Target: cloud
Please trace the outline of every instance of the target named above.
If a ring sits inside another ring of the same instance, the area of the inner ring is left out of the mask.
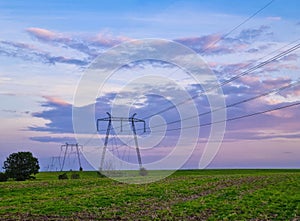
[[[2,55],[21,59],[26,61],[41,62],[45,64],[54,64],[58,63],[71,64],[75,65],[84,66],[90,63],[86,60],[82,60],[74,58],[70,58],[62,56],[54,56],[49,53],[39,49],[29,44],[19,43],[7,41],[0,41],[0,55]]]
[[[175,39],[176,42],[186,45],[186,46],[195,48],[196,46],[200,49],[202,50],[209,49],[215,47],[214,43],[219,41],[222,38],[220,37],[222,36],[214,34],[216,35],[209,35],[198,37],[191,37]]]
[[[93,37],[85,37],[73,35],[69,35],[52,31],[45,29],[33,27],[26,29],[26,32],[34,38],[44,43],[51,44],[51,45],[55,44],[59,44],[60,46],[69,48],[77,50],[88,55],[90,60],[91,60],[98,56],[103,48],[108,48],[116,45],[126,41],[133,40],[129,38],[124,36],[114,36],[106,32],[100,33]]]
[[[240,140],[255,140],[255,141],[259,140],[286,139],[294,139],[299,140],[300,138],[300,133],[293,133],[285,132],[281,131],[281,132],[276,131],[262,130],[245,130],[243,131],[232,131],[227,133],[226,135],[226,139],[232,140],[236,140],[237,136]]]
[[[281,110],[278,110],[266,113],[268,115],[274,116],[278,118],[285,119],[289,118],[290,119],[294,117],[295,115],[295,113],[291,111],[287,110],[283,110],[285,109]],[[274,105],[275,105],[279,103],[283,103],[281,102],[277,102],[279,101],[275,99],[273,103],[271,102],[268,103]]]
[[[5,56],[16,57],[21,58],[25,60],[32,60],[34,61],[41,60],[44,55],[44,53],[35,48],[33,45],[26,44],[22,43],[18,43],[9,41],[0,41],[0,54],[4,55]]]
[[[59,33],[44,29],[40,28],[32,27],[31,28],[27,28],[26,31],[28,33],[32,36],[36,38],[41,41],[49,42],[49,41],[53,42],[68,43],[71,41],[71,38]]]
[[[97,118],[107,117],[105,112],[111,112],[111,106],[115,98],[118,97],[126,102],[115,104],[116,111],[129,106],[130,111],[129,116],[134,113],[138,113],[138,117],[142,119],[165,108],[170,107],[172,98],[173,97],[179,96],[175,88],[169,87],[165,85],[154,87],[148,87],[146,83],[138,89],[139,94],[134,91],[112,92],[104,94],[95,101],[95,123]],[[249,137],[240,135],[243,131],[252,130],[274,129],[274,131],[278,130],[278,138],[284,138],[284,135],[280,135],[279,131],[289,130],[291,127],[291,123],[295,122],[298,117],[295,108],[285,109],[238,120],[228,122],[228,126],[227,131],[233,136],[229,139],[253,139],[256,135],[259,139],[264,139],[258,134],[249,134]],[[41,118],[49,122],[41,127],[30,126],[29,130],[43,132],[49,132],[55,134],[60,134],[73,133],[72,120],[72,105],[59,98],[49,96],[45,96],[46,101],[40,105],[46,109],[31,116]],[[240,79],[233,84],[226,84],[223,88],[226,98],[227,105],[229,105],[261,94],[274,88],[278,88],[291,82],[291,79],[283,77],[275,78],[267,78],[262,80],[258,77],[248,76]],[[228,119],[274,108],[287,104],[286,99],[282,99],[275,103],[267,102],[269,97],[262,98],[239,104],[227,109]],[[177,139],[179,131],[171,131],[181,127],[180,116],[176,108],[167,111],[161,114],[167,124],[168,132],[164,141],[165,146],[172,143],[169,139]],[[199,114],[210,111],[209,104],[205,96],[201,96],[194,99]],[[201,89],[201,85],[194,84],[187,87],[188,92],[192,95],[198,94]],[[33,140],[44,142],[55,142],[55,140],[48,136],[33,138]],[[201,116],[200,124],[202,125],[211,122],[211,114]],[[206,138],[209,134],[210,126],[201,128],[200,138]],[[169,94],[169,101],[159,95],[164,91]],[[80,108],[82,108],[88,112],[92,111],[92,104]],[[100,134],[105,134],[106,125],[102,128]],[[264,137],[267,139],[276,138],[276,133],[269,137]],[[198,125],[196,117],[191,126]],[[168,123],[178,119],[178,123],[168,124]],[[152,129],[153,133],[161,127],[157,127]],[[145,124],[149,125],[149,120],[147,119]],[[234,137],[234,131],[239,131]],[[187,115],[190,110],[186,110]]]
[[[214,64],[213,68],[214,72],[221,76],[225,77],[226,76],[232,76],[240,72],[246,68],[249,64],[250,63],[246,63],[243,62],[239,63],[218,63]]]
[[[3,109],[0,111],[4,112],[9,113],[16,113],[18,111],[14,110]]]
[[[272,78],[268,77],[264,79],[257,76],[245,76],[232,83],[223,86],[223,91],[226,97],[226,103],[229,105],[272,91],[273,89],[277,89],[292,83],[292,79],[287,77],[282,77]],[[288,108],[277,111],[270,112],[252,117],[246,118],[239,120],[228,122],[228,126],[227,131],[230,132],[236,129],[242,132],[248,129],[261,130],[273,128],[274,130],[287,131],[293,128],[292,124],[297,121],[298,116],[297,111],[297,107],[293,108]],[[228,119],[271,109],[295,102],[300,100],[299,97],[292,97],[294,92],[298,90],[295,86],[294,88],[288,88],[277,94],[272,93],[267,96],[260,97],[254,100],[248,101],[234,106],[227,109],[227,117]],[[236,133],[236,139],[241,139],[240,134]],[[276,133],[272,135],[276,138]],[[251,138],[251,134],[249,134],[249,139]]]
[[[228,87],[237,87],[236,91],[237,90],[241,91],[242,94],[243,92],[241,99],[244,95],[245,97],[249,96],[253,96],[266,93],[267,92],[287,86],[292,83],[292,79],[288,77],[265,77],[265,79],[262,79],[258,76],[243,76],[242,78],[238,79],[235,83],[235,85],[227,85],[224,87],[224,91],[228,93]],[[275,104],[281,103],[285,100],[287,100],[286,97],[285,93],[288,93],[291,89],[286,88],[285,90],[281,90],[279,95],[283,98]],[[267,102],[266,97],[264,97],[255,101],[258,101],[255,103],[261,102],[259,101]],[[241,96],[241,94],[238,95]],[[276,103],[271,103],[274,104]]]
[[[291,83],[292,82],[291,78],[287,77],[279,77],[275,78],[269,78],[263,79],[261,84],[263,88],[263,90],[265,90],[275,88],[279,88],[287,85]]]
[[[293,88],[293,89],[289,91],[290,94],[297,97],[300,97],[300,86],[299,85],[294,87]]]
[[[0,109],[0,113],[1,112],[5,114],[8,114],[8,116],[12,116],[16,117],[27,116],[31,114],[31,112],[29,111],[21,111],[10,109]]]
[[[26,31],[28,33],[33,37],[41,41],[48,43],[62,43],[72,48],[78,49],[80,50],[84,49],[88,49],[86,52],[89,51],[88,45],[94,45],[104,47],[111,47],[126,41],[132,40],[133,39],[123,36],[113,36],[113,35],[108,33],[108,32],[99,33],[94,37],[85,38],[80,40],[78,37],[74,37],[61,33],[55,32],[45,29],[33,27],[31,28],[27,28]]]
[[[72,137],[60,137],[46,136],[43,136],[39,137],[30,137],[30,140],[36,141],[44,143],[76,143],[76,140]]]
[[[257,28],[244,29],[236,36],[231,37],[227,36],[223,36],[219,34],[214,34],[196,37],[190,37],[175,39],[174,41],[178,42],[186,46],[191,48],[197,52],[201,54],[208,55],[212,54],[217,55],[230,54],[242,52],[256,53],[261,50],[265,50],[269,48],[273,45],[265,41],[264,45],[260,45],[254,46],[253,41],[264,35],[271,35],[271,32],[267,32],[271,27],[263,25]]]
[[[45,29],[33,27],[31,28],[27,28],[26,31],[29,35],[38,40],[44,43],[46,43],[52,45],[60,45],[61,47],[65,47],[77,50],[90,56],[90,59],[94,59],[97,55],[98,54],[97,50],[90,48],[88,42],[82,39],[74,37],[61,33],[55,32]]]
[[[272,49],[272,48],[275,44],[274,43],[262,42],[264,43],[259,45],[255,46],[257,45],[254,46],[253,44],[251,45],[249,45],[249,48],[245,51],[248,53],[256,54],[261,52],[265,50]]]
[[[255,29],[246,29],[242,30],[238,36],[236,37],[239,39],[245,41],[252,41],[259,37],[263,34],[267,32],[266,31],[270,29],[270,27],[265,25],[260,26],[259,28]]]
[[[124,36],[115,36],[106,31],[104,31],[95,36],[91,36],[87,37],[82,35],[62,33],[46,29],[36,27],[26,28],[26,32],[34,39],[44,44],[51,45],[50,49],[48,46],[42,49],[41,47],[33,44],[28,44],[17,42],[2,41],[0,45],[0,54],[7,56],[17,57],[25,60],[41,62],[49,64],[54,64],[59,63],[70,64],[80,66],[85,66],[103,52],[103,50],[129,40],[131,40],[131,38]],[[219,34],[214,34],[201,36],[180,38],[175,39],[173,40],[193,49],[198,53],[206,55],[219,55],[239,53],[241,52],[256,53],[259,51],[265,50],[272,46],[268,43],[258,45],[254,46],[251,42],[264,34],[270,28],[267,26],[262,26],[252,29],[245,29],[240,32],[240,34],[234,37],[223,36]],[[68,56],[62,53],[67,52]],[[76,58],[71,55],[76,54]]]
[[[115,36],[117,37],[110,35],[112,34],[104,33],[100,33],[95,37],[93,37],[89,39],[91,45],[103,47],[111,47],[126,41],[133,40],[133,39],[123,36]]]
[[[125,91],[118,93],[112,92],[104,94],[95,101],[95,123],[97,118],[106,117],[106,112],[111,112],[111,107],[116,96],[118,96],[119,102],[114,104],[116,110],[123,110],[126,108],[130,107],[130,111],[129,116],[134,113],[138,113],[138,117],[142,118],[157,111],[157,107],[166,107],[171,105],[171,101],[158,95],[168,90],[171,93],[169,99],[172,99],[172,96],[177,96],[178,92],[176,88],[169,87],[165,87],[165,85],[158,86],[158,88],[152,88],[145,85],[145,88],[143,92],[143,97],[140,96],[141,90],[139,94],[134,91]],[[32,113],[32,116],[36,118],[40,118],[48,122],[43,126],[33,126],[29,127],[29,130],[33,131],[57,133],[57,134],[64,133],[73,133],[72,116],[72,108],[78,108],[80,107],[74,107],[70,104],[58,98],[44,95],[45,101],[40,105],[46,109],[39,112]],[[179,119],[179,115],[176,108],[162,114],[166,121],[169,122],[175,119]],[[79,109],[86,111],[86,113],[90,113],[93,109],[92,103]],[[203,104],[203,99],[199,99],[199,105]],[[171,128],[179,125],[173,124],[169,127]],[[85,131],[90,132],[88,128]]]
[[[59,63],[70,64],[81,66],[85,66],[89,64],[89,62],[77,59],[71,58],[67,58],[62,56],[54,57],[49,56],[48,58],[48,62],[51,64]]]
[[[260,71],[261,73],[266,72],[264,73],[277,72],[283,71],[285,70],[296,71],[300,69],[299,64],[295,63],[285,63],[279,62],[274,61],[264,66],[262,70]]]
[[[68,103],[62,99],[60,98],[49,96],[44,96],[42,97],[46,99],[48,103],[58,105],[64,106],[68,106],[70,104]]]
[[[299,115],[297,111],[297,107],[292,108],[287,108],[280,111],[275,111],[246,118],[238,120],[227,122],[227,128],[226,133],[231,135],[225,138],[236,139],[234,140],[245,139],[259,140],[266,139],[273,139],[277,138],[286,139],[290,138],[290,136],[285,137],[285,133],[287,136],[289,131],[299,131],[299,124],[295,125],[294,122],[297,122]],[[252,102],[245,105],[241,105],[239,110],[244,113],[236,113],[236,110],[228,109],[228,118],[245,115],[247,111],[249,114],[282,106],[285,103],[281,103],[276,105],[271,105],[263,102],[256,104]],[[262,136],[265,132],[271,130],[273,131],[271,135]]]
[[[222,38],[222,36],[217,34],[213,34],[211,35],[207,35],[199,37],[191,37],[175,39],[174,41],[175,41],[193,49],[194,50],[198,53],[203,54],[226,54],[233,53],[242,46],[241,42],[235,39],[226,38]]]
[[[186,46],[191,48],[197,52],[201,54],[213,54],[217,55],[237,53],[243,51],[247,51],[251,53],[257,53],[257,51],[262,50],[268,49],[270,46],[270,44],[266,42],[265,45],[257,46],[260,48],[253,48],[253,41],[257,39],[265,34],[269,35],[272,34],[271,32],[267,33],[270,28],[271,27],[264,25],[257,28],[245,29],[240,32],[237,36],[231,37],[227,36],[223,36],[219,34],[214,34],[197,37],[190,37],[175,39],[174,41],[178,42]]]
[[[29,130],[34,131],[41,131],[55,133],[73,133],[72,118],[72,105],[60,99],[51,97],[49,96],[43,96],[46,100],[46,102],[42,103],[41,106],[47,108],[46,110],[39,112],[32,113],[32,117],[39,118],[49,121],[49,123],[46,123],[44,127],[38,126],[31,126],[30,125]]]
[[[253,60],[255,59],[250,60],[247,62],[243,62],[243,61],[235,63],[217,62],[208,62],[211,68],[220,80],[220,81],[224,81],[229,79],[234,76],[242,73],[246,71],[250,70],[258,65],[262,64],[262,66],[254,70],[249,72],[247,75],[242,77],[241,81],[245,80],[249,80],[248,84],[251,86],[255,86],[250,81],[256,81],[255,84],[259,84],[261,79],[266,79],[266,78],[270,79],[275,72],[276,75],[284,75],[288,72],[292,73],[300,70],[300,66],[298,61],[299,55],[292,53],[281,58],[265,64],[262,63],[268,59]],[[251,76],[250,78],[247,76]]]
[[[293,54],[289,54],[280,59],[282,61],[297,61],[299,57],[299,55],[294,53]]]

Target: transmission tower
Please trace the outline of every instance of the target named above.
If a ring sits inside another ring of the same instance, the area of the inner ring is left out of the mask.
[[[128,118],[122,117],[114,117],[108,112],[106,112],[108,116],[109,117],[97,119],[97,131],[99,131],[99,122],[103,121],[107,121],[108,122],[105,139],[104,146],[102,153],[100,165],[100,169],[99,167],[100,173],[103,169],[104,161],[110,133],[112,125],[112,121],[115,121],[120,122],[121,126],[121,133],[123,130],[123,122],[129,122],[131,125],[131,127],[133,134],[138,161],[140,170],[142,170],[143,169],[141,156],[139,148],[135,124],[138,123],[143,123],[144,128],[144,132],[146,132],[146,125],[145,121],[141,119],[135,118],[136,114],[136,113],[132,115],[133,116]]]
[[[60,158],[62,157],[58,156],[53,156],[52,158],[51,156],[51,161],[49,165],[48,165],[46,170],[49,171],[58,171],[58,169],[61,169],[61,165]]]
[[[65,150],[64,151],[63,161],[61,167],[61,171],[63,171],[64,166],[68,150],[69,152],[73,152],[74,151],[73,149],[74,147],[77,155],[77,156],[79,167],[79,171],[82,171],[83,169],[81,163],[79,149],[80,147],[82,150],[83,146],[78,144],[79,143],[73,144],[65,143],[67,144],[61,145],[61,151]]]

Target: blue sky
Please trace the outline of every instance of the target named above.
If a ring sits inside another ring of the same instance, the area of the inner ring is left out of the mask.
[[[151,38],[172,40],[192,49],[201,56],[220,83],[248,69],[246,65],[255,65],[298,43],[300,34],[299,1],[294,0],[254,1],[228,1],[222,0],[208,1],[126,1],[0,1],[0,120],[0,164],[12,151],[30,150],[41,159],[42,168],[46,168],[52,156],[60,155],[60,145],[67,141],[75,142],[72,126],[72,108],[74,108],[74,95],[80,79],[94,59],[116,45],[136,39]],[[299,130],[299,106],[290,108],[232,122],[228,122],[223,142],[216,157],[209,166],[213,167],[300,167]],[[135,83],[124,91],[120,90],[126,83],[127,77],[139,77],[144,74],[172,72],[177,71],[175,66],[150,61],[136,63],[115,73],[113,78],[108,81],[101,95],[95,99],[97,117],[105,117],[105,112],[111,110],[111,102],[117,95],[127,102],[136,99],[131,111],[136,111],[141,118],[157,111],[175,98],[179,90],[168,85],[139,84],[138,92]],[[231,104],[289,84],[299,79],[299,49],[283,58],[266,66],[223,87],[226,104]],[[264,110],[299,101],[300,91],[299,86],[228,109],[227,114],[228,118]],[[172,149],[173,141],[179,134],[170,132],[160,145],[156,145],[155,154],[149,150],[144,151],[144,158],[146,162],[160,158],[162,154]],[[201,87],[193,82],[182,70],[170,77],[192,96],[198,93]],[[210,128],[200,130],[199,143],[185,167],[195,168],[203,152]],[[208,108],[206,97],[199,97],[194,100],[199,113]],[[161,115],[167,123],[179,118],[175,111]],[[269,3],[271,4],[228,35],[224,35]],[[156,97],[150,94],[170,93],[166,98]],[[199,123],[205,123],[211,120],[209,115],[200,119]],[[181,125],[170,125],[175,128]]]

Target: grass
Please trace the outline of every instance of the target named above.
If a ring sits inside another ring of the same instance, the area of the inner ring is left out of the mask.
[[[38,174],[36,180],[17,182],[12,181],[0,183],[0,220],[300,220],[300,170],[183,170],[175,173],[169,177],[154,183],[138,185],[121,183],[107,178],[99,178],[96,172],[80,172],[80,180],[57,180],[59,172],[42,172]],[[149,171],[149,176],[154,173],[158,172]]]

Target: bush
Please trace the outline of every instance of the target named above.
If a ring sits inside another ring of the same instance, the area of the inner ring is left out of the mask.
[[[60,174],[58,177],[59,181],[60,180],[68,179],[68,177],[66,173],[62,173],[64,174]]]
[[[38,161],[38,159],[34,157],[33,156],[31,152],[17,152],[19,153],[14,153],[9,155],[9,156],[4,163],[4,165],[3,169],[5,169],[5,172],[8,178],[12,178],[18,181],[23,181],[27,179],[33,178],[32,174],[37,174],[39,169],[40,169]]]
[[[71,175],[71,179],[80,179],[80,175],[77,173],[72,173]]]
[[[0,182],[4,182],[8,180],[8,178],[6,174],[1,172],[0,173]]]

